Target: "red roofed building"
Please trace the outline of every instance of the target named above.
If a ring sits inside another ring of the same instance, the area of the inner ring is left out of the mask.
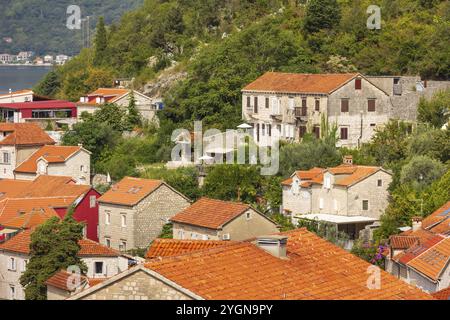
[[[389,193],[388,188],[392,180],[392,174],[380,167],[354,165],[352,157],[346,156],[342,165],[328,169],[314,168],[308,171],[295,171],[290,178],[282,182],[283,195],[282,207],[284,214],[291,217],[293,223],[297,224],[299,220],[315,220],[327,222],[336,226],[338,230],[347,233],[351,240],[358,239],[362,230],[378,221],[388,204]],[[370,226],[367,232],[371,233]],[[351,241],[347,244],[351,247]]]
[[[276,223],[271,220],[263,214],[246,204],[205,198],[201,198],[191,206],[180,212],[170,219],[173,224],[173,235],[174,239],[199,240],[242,240],[252,238],[264,234],[275,233],[279,231]]]
[[[19,233],[7,241],[0,244],[0,273],[3,278],[0,282],[0,299],[21,300],[25,299],[24,292],[19,280],[22,273],[26,270],[26,266],[30,258],[30,253],[31,235],[34,229],[28,229]],[[87,275],[80,280],[87,278],[92,279],[98,279],[102,281],[128,269],[128,259],[116,251],[101,245],[99,243],[86,239],[79,240],[80,250],[78,255],[84,262],[88,268]],[[62,284],[63,277],[55,275],[48,280],[55,286],[54,290],[50,290],[50,295],[52,299],[65,299],[70,295],[59,287],[56,283]]]
[[[32,123],[0,123],[0,179],[14,179],[14,169],[21,163],[26,160],[29,156],[40,148],[45,145],[52,145],[56,143],[49,135],[36,124]]]
[[[401,281],[381,270],[381,288],[374,288],[368,281],[368,271],[374,266],[304,229],[299,229],[286,233],[260,237],[254,242],[238,242],[220,246],[205,247],[202,251],[192,246],[193,250],[176,256],[163,256],[133,268],[98,285],[73,296],[69,300],[116,300],[121,296],[131,300],[295,300],[430,300],[431,296]],[[174,249],[180,246],[176,240],[170,243]],[[131,288],[125,283],[136,282],[136,287]]]
[[[9,103],[0,103],[0,112],[1,118],[8,122],[15,123],[32,122],[39,123],[44,127],[49,120],[53,121],[67,119],[77,119],[77,108],[75,104],[69,101],[57,100],[45,100],[43,101]]]
[[[274,140],[279,139],[291,141],[301,141],[307,132],[320,139],[324,129],[320,127],[324,117],[329,123],[337,123],[339,136],[338,146],[356,147],[370,140],[374,133],[376,128],[388,122],[393,109],[389,94],[375,84],[368,78],[358,73],[342,74],[298,74],[274,72],[267,72],[253,82],[242,88],[242,114],[245,121],[253,126],[253,136],[257,144],[265,146],[271,145]]]

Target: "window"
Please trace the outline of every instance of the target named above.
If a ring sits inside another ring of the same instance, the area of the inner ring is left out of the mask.
[[[315,111],[319,112],[320,110],[320,99],[316,99],[315,102]]]
[[[368,99],[368,112],[375,112],[376,110],[376,99]]]
[[[6,164],[10,164],[10,157],[9,153],[5,152],[3,154],[3,163]]]
[[[289,97],[289,108],[290,110],[294,110],[295,106],[295,102],[293,97]]]
[[[268,136],[271,137],[272,135],[272,128],[271,124],[268,124],[267,127],[268,132]]]
[[[126,214],[122,213],[121,216],[121,225],[124,229],[127,225],[127,219]]]
[[[202,240],[209,240],[209,236],[207,235],[202,235]]]
[[[320,139],[320,128],[319,126],[315,126],[313,130],[314,136],[318,139]]]
[[[265,108],[268,109],[269,107],[269,99],[267,96],[265,99]]]
[[[259,142],[260,140],[260,124],[256,124],[256,141]]]
[[[324,187],[327,189],[331,189],[331,178],[330,176],[326,176],[325,179]]]
[[[84,225],[82,231],[83,238],[87,238],[87,225]]]
[[[364,211],[368,211],[369,209],[369,201],[367,200],[363,200],[362,202],[362,206]]]
[[[252,212],[247,212],[246,215],[246,219],[249,220],[252,218],[251,213]]]
[[[121,240],[119,244],[119,251],[126,251],[127,249],[126,241],[122,240]]]
[[[347,140],[348,138],[348,128],[344,127],[346,128],[341,128],[340,131],[340,139],[343,140]]]
[[[111,216],[110,212],[106,212],[105,215],[105,224],[108,225],[111,223]]]
[[[110,248],[111,246],[111,240],[109,238],[105,238],[105,245]]]
[[[377,182],[377,186],[380,187],[384,186],[383,185],[383,182],[380,178]]]
[[[362,86],[362,79],[359,78],[355,80],[355,90],[361,90]]]
[[[103,262],[96,262],[94,263],[95,273],[97,275],[99,275],[103,274]]]
[[[321,198],[319,200],[319,209],[323,209],[324,207],[324,200],[325,199]]]
[[[84,172],[84,165],[81,165],[80,168],[80,172]]]
[[[262,136],[265,136],[265,131],[266,129],[265,124],[262,124],[261,126],[261,130]]]
[[[15,300],[16,298],[15,286],[11,285],[10,288],[10,298],[11,300]]]
[[[257,114],[258,112],[258,97],[254,97],[254,113]]]
[[[27,263],[28,265],[28,260],[23,260],[22,264],[22,268],[21,271],[24,272],[26,271]]]
[[[9,266],[9,270],[12,271],[16,271],[16,259],[12,257],[11,256],[9,263],[10,261]]]
[[[178,238],[182,240],[184,239],[184,231],[183,230],[179,230],[178,233]]]
[[[250,109],[251,107],[251,97],[248,96],[247,99],[247,108]]]
[[[304,98],[302,100],[302,108],[307,108],[307,100],[308,99]]]
[[[92,195],[94,196],[90,196],[89,200],[90,202],[90,208],[95,208],[96,206],[96,196]]]
[[[342,113],[349,112],[349,99],[341,99],[341,111]]]
[[[300,126],[299,129],[299,134],[300,138],[303,138],[307,131],[307,127],[305,126]]]

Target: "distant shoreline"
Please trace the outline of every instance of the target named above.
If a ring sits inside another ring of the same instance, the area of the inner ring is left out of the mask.
[[[51,64],[44,64],[40,65],[34,64],[0,64],[0,67],[52,67],[55,65]]]

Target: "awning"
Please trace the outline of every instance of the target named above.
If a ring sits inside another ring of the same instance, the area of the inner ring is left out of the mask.
[[[378,219],[362,216],[345,216],[326,214],[310,214],[306,215],[299,215],[295,216],[296,219],[300,219],[311,220],[322,221],[337,224],[341,224],[364,223],[372,223],[378,221]]]
[[[4,230],[0,230],[0,235],[10,234],[13,233],[15,233],[19,230],[15,229],[2,229]]]

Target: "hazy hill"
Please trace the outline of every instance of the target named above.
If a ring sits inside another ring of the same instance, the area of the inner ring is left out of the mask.
[[[66,28],[67,12],[68,6],[75,4],[80,6],[82,17],[92,16],[92,29],[94,29],[96,20],[99,15],[105,16],[106,22],[110,23],[114,21],[118,21],[125,11],[135,8],[143,3],[143,0],[108,0],[108,1],[96,0],[1,0],[0,5],[0,53],[6,52],[16,54],[20,51],[34,51],[38,54],[43,54],[48,52],[53,54],[62,53],[72,55],[78,53],[81,47],[81,30],[74,31]],[[5,42],[4,38],[12,38],[12,43]]]

